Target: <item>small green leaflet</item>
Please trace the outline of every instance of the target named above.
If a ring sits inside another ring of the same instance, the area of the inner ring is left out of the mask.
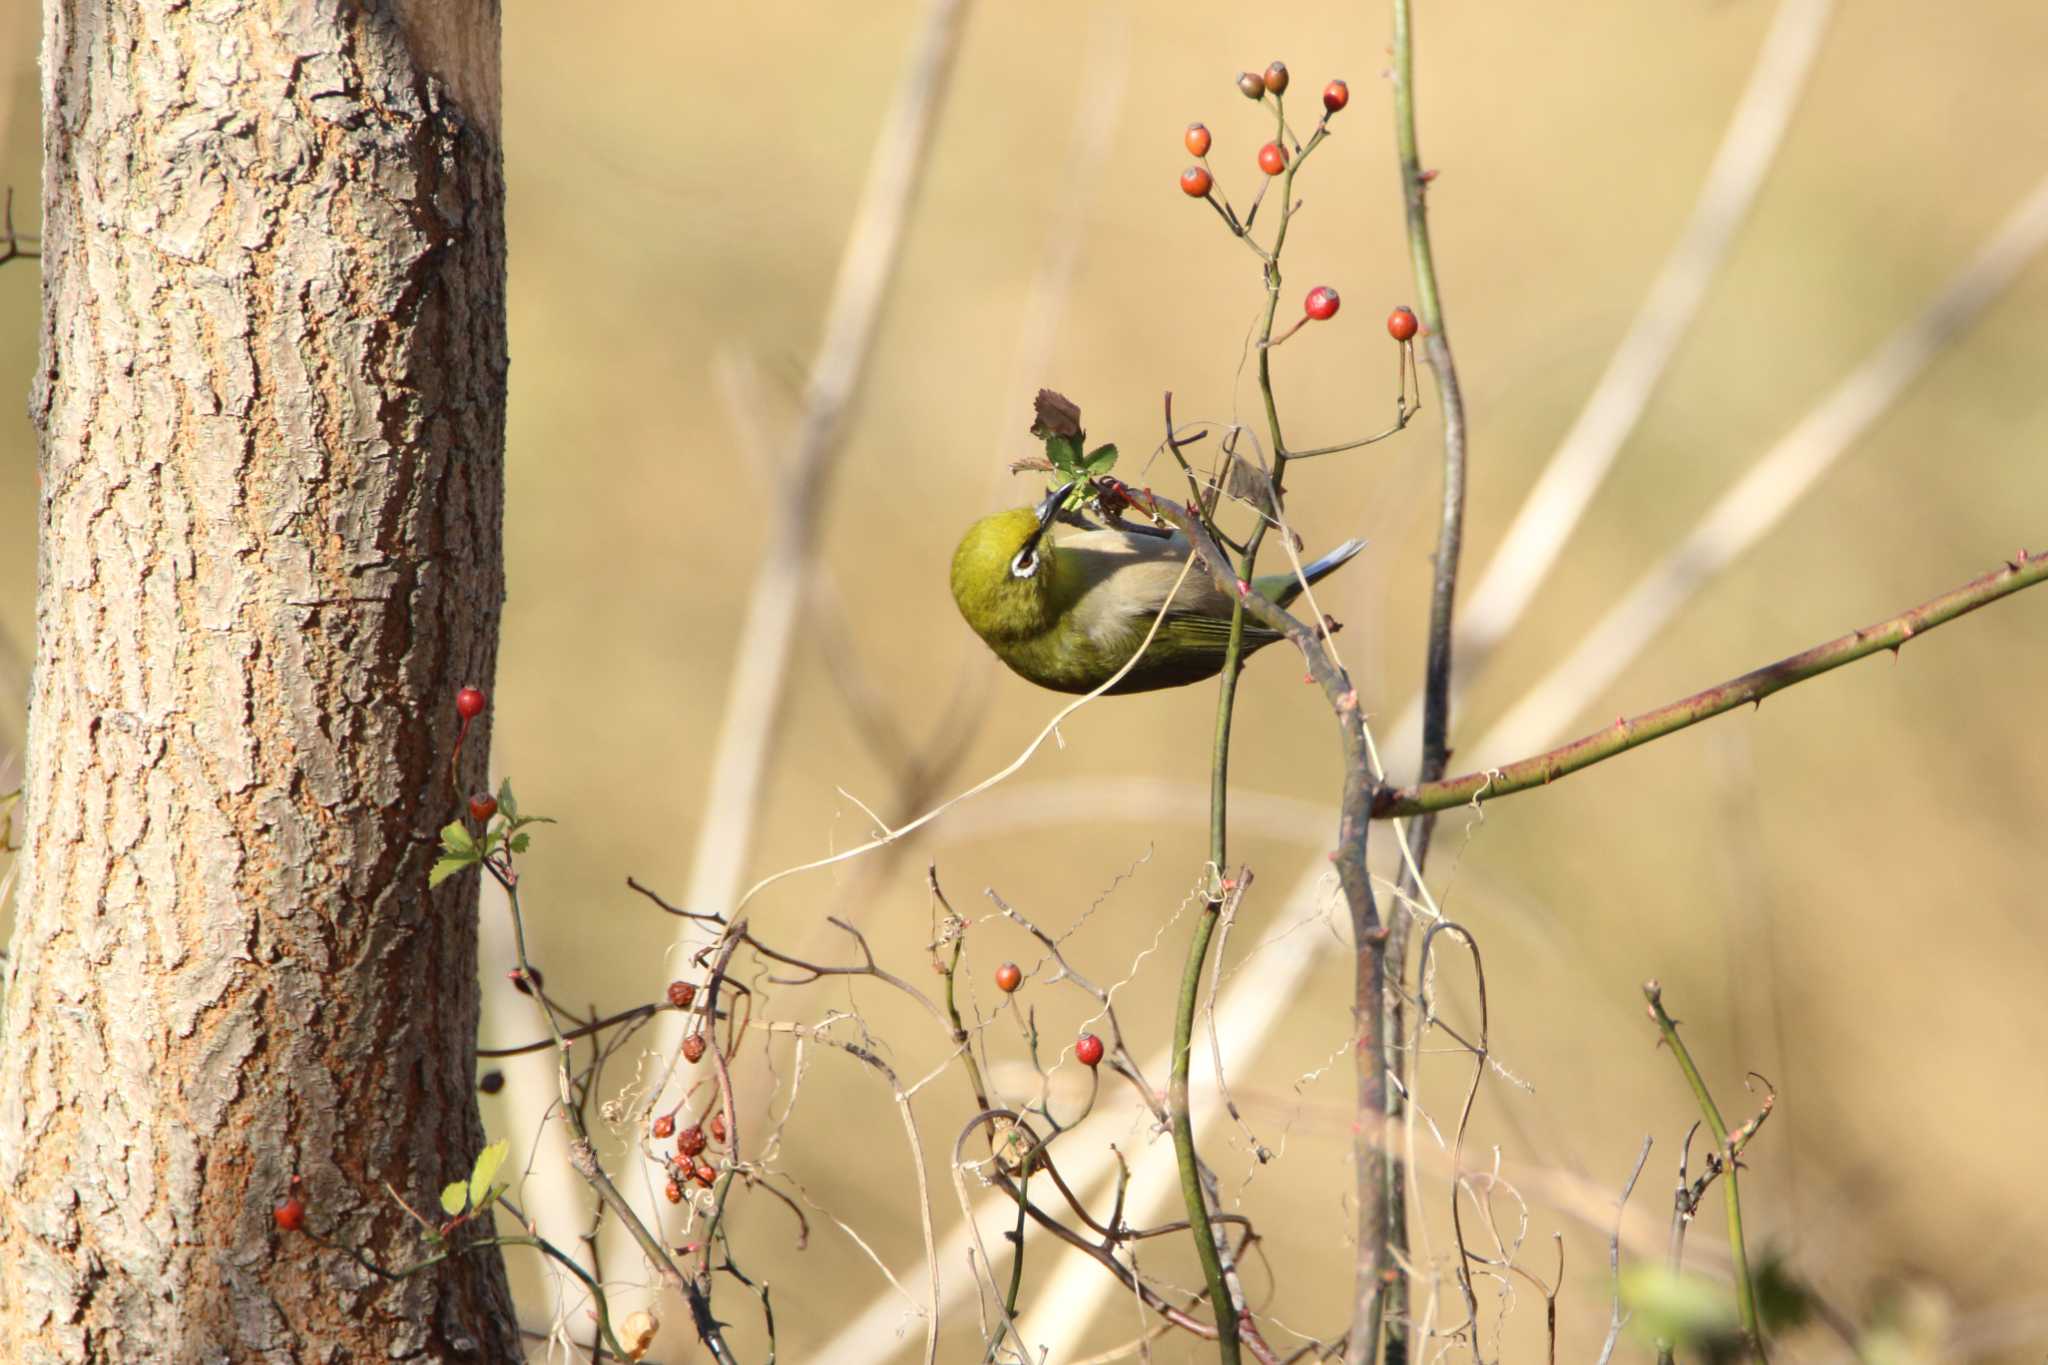
[[[513,854],[526,853],[531,836],[521,831],[525,825],[556,822],[546,817],[521,816],[509,778],[501,783],[497,800],[498,815],[479,841],[460,820],[449,823],[440,831],[442,855],[430,871],[429,887],[433,888],[469,867],[481,864],[486,857],[501,847]]]
[[[1118,450],[1114,444],[1106,444],[1084,454],[1085,438],[1079,406],[1052,390],[1041,390],[1036,398],[1031,433],[1044,442],[1048,462],[1053,466],[1054,482],[1071,482],[1078,485],[1069,499],[1069,506],[1080,506],[1092,496],[1087,481],[1108,473],[1118,460]]]
[[[492,1184],[509,1153],[509,1140],[501,1140],[486,1146],[478,1155],[468,1180],[452,1182],[444,1188],[440,1201],[444,1211],[452,1217],[483,1209],[509,1186]]]
[[[443,855],[432,868],[429,878],[430,889],[467,868],[481,862],[483,851],[461,821],[454,821],[445,826],[440,833]]]

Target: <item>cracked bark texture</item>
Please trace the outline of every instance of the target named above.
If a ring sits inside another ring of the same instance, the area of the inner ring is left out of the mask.
[[[427,892],[437,827],[452,817],[453,691],[492,678],[500,603],[505,351],[497,0],[47,0],[42,61],[45,146],[43,360],[30,407],[42,433],[38,630],[27,757],[26,841],[0,1058],[0,1356],[18,1362],[515,1360],[521,1357],[500,1256],[481,1250],[394,1284],[273,1225],[272,1203],[302,1175],[314,1228],[393,1267],[423,1258],[423,1238],[383,1185],[425,1210],[483,1142],[471,1082],[478,997],[474,874]],[[478,727],[463,750],[458,791],[483,785],[487,731]]]

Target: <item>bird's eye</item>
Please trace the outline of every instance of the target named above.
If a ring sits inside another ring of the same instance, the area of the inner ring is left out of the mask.
[[[1038,560],[1035,547],[1026,547],[1015,556],[1010,565],[1012,576],[1019,579],[1028,579],[1034,576],[1038,567]]]

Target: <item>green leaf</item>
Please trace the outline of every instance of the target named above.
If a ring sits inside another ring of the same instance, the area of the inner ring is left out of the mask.
[[[513,854],[523,854],[527,850],[530,840],[530,835],[522,832],[511,836],[508,841],[508,847]]]
[[[1620,1297],[1623,1305],[1633,1313],[1637,1330],[1658,1341],[1666,1341],[1715,1355],[1739,1335],[1736,1309],[1726,1289],[1691,1274],[1675,1274],[1663,1267],[1644,1264],[1624,1269],[1620,1278]]]
[[[430,871],[429,882],[429,889],[437,887],[443,882],[478,862],[476,858],[465,856],[454,856],[441,858]]]
[[[1078,436],[1054,434],[1045,439],[1046,453],[1058,472],[1078,475],[1082,467],[1082,443]]]
[[[478,1155],[468,1183],[468,1195],[470,1208],[482,1209],[494,1195],[492,1183],[509,1152],[509,1140],[502,1140],[485,1147]]]
[[[442,847],[451,855],[467,855],[473,857],[479,852],[475,841],[463,823],[458,820],[448,824],[440,831]]]
[[[1118,449],[1114,443],[1108,443],[1089,453],[1086,459],[1085,473],[1094,476],[1106,473],[1115,465],[1118,457]]]
[[[509,778],[501,780],[501,785],[497,798],[499,809],[508,819],[516,821],[518,817],[518,807]]]
[[[453,1217],[462,1215],[468,1207],[468,1199],[469,1187],[467,1181],[456,1181],[444,1187],[440,1197],[440,1202],[444,1212]]]

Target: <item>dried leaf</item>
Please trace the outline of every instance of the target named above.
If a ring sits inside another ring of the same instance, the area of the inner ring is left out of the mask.
[[[1268,513],[1272,511],[1271,479],[1259,467],[1233,454],[1230,458],[1225,477],[1225,491],[1229,496],[1243,500]]]
[[[1030,433],[1041,439],[1064,437],[1079,440],[1083,433],[1079,406],[1063,395],[1049,389],[1040,389],[1034,403],[1035,419]]]

